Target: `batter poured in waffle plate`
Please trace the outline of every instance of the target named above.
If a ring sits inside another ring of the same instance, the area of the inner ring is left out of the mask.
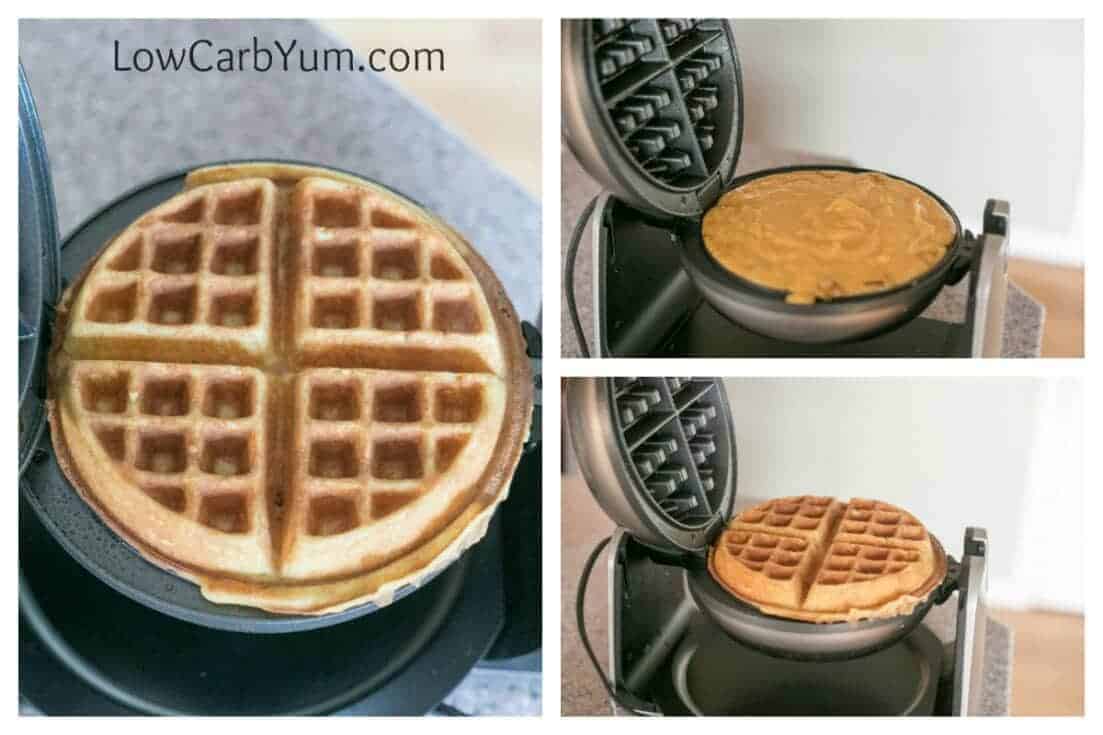
[[[953,244],[956,226],[953,219],[935,198],[917,186],[883,174],[821,170],[779,173],[757,178],[724,194],[703,219],[702,234],[707,251],[726,269],[761,286],[785,292],[789,303],[805,304],[884,291],[913,282],[935,267]]]
[[[183,192],[144,215],[108,244],[61,299],[50,362],[49,410],[54,443],[62,468],[80,494],[105,522],[150,560],[196,582],[207,599],[285,613],[322,614],[369,602],[386,605],[401,586],[418,583],[443,568],[484,535],[493,509],[504,499],[528,430],[532,407],[532,380],[516,313],[488,265],[453,230],[393,192],[354,177],[307,167],[261,163],[207,168],[190,173]]]
[[[948,567],[944,551],[914,516],[892,505],[874,500],[855,499],[845,503],[829,497],[797,496],[772,500],[744,511],[732,519],[709,553],[709,569],[713,577],[732,594],[771,615],[799,620],[823,623],[907,615],[941,583]]]

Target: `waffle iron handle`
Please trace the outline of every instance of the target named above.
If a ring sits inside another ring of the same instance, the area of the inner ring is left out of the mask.
[[[997,357],[1002,356],[1003,342],[1004,314],[1007,294],[1007,259],[1009,232],[1010,206],[1008,201],[989,199],[985,206],[983,235],[980,239],[976,271],[970,290],[968,307],[971,311],[972,333],[972,356]]]

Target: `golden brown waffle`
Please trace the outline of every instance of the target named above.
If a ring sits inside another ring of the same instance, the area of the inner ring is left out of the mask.
[[[798,496],[772,500],[749,509],[734,517],[709,553],[709,568],[714,578],[734,595],[773,615],[812,622],[831,622],[896,616],[909,613],[943,581],[947,562],[940,546],[912,515],[884,502],[856,499],[844,504],[830,497]]]
[[[206,169],[190,174],[185,191],[142,217],[111,242],[61,300],[50,368],[50,418],[60,464],[79,492],[109,525],[150,559],[199,583],[208,599],[283,612],[321,614],[369,601],[385,605],[400,586],[420,583],[482,537],[494,508],[504,498],[528,428],[532,403],[531,377],[515,313],[489,267],[457,234],[396,194],[354,178],[302,167],[260,164]]]
[[[66,350],[83,359],[147,359],[191,361],[201,352],[209,363],[259,364],[272,349],[273,297],[276,269],[272,246],[278,217],[275,185],[267,179],[253,179],[187,191],[143,216],[110,244],[83,280],[89,285],[74,294],[68,332],[64,335]]]
[[[730,523],[730,528],[742,530],[796,536],[803,538],[817,545],[823,545],[843,512],[845,506],[833,498],[809,496],[798,496],[769,501],[742,512]]]

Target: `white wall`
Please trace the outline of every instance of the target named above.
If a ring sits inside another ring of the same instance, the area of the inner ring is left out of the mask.
[[[765,156],[774,166],[779,155],[793,162],[821,159],[880,169],[910,178],[938,193],[957,211],[965,226],[978,231],[984,202],[989,197],[1007,198],[1012,204],[1011,254],[1063,263],[1083,263],[1083,24],[1078,21],[1007,20],[734,20],[734,32],[743,67],[745,91],[745,141],[751,158],[759,158],[757,148],[776,152]]]
[[[804,493],[881,499],[901,505],[919,517],[955,556],[959,556],[965,526],[985,526],[991,539],[990,596],[997,605],[1082,610],[1083,602],[1081,384],[1075,379],[984,378],[788,379],[754,378],[726,380],[738,438],[738,496],[761,498]]]

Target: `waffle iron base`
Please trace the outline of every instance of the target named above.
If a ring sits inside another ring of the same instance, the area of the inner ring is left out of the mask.
[[[736,643],[719,628],[698,617],[665,668],[656,674],[654,697],[665,714],[789,716],[856,715],[908,715],[927,716],[935,714],[943,656],[943,645],[931,631],[921,625],[902,641],[876,653],[844,662],[802,663],[768,656]]]
[[[175,619],[136,602],[110,588],[75,562],[47,531],[24,499],[20,505],[21,608],[20,613],[20,694],[43,713],[60,715],[165,714],[316,714],[351,708],[358,714],[422,714],[438,704],[485,654],[501,631],[505,615],[501,560],[501,517],[493,519],[487,537],[427,585],[376,613],[320,630],[274,635],[252,635],[210,629]]]
[[[842,344],[808,344],[788,342],[759,335],[732,322],[707,303],[682,266],[678,247],[671,247],[671,232],[666,226],[653,224],[626,205],[613,200],[604,210],[602,225],[604,236],[597,263],[600,295],[599,316],[602,326],[601,355],[617,357],[666,357],[683,356],[714,357],[969,357],[970,335],[966,325],[918,317],[880,336]]]

